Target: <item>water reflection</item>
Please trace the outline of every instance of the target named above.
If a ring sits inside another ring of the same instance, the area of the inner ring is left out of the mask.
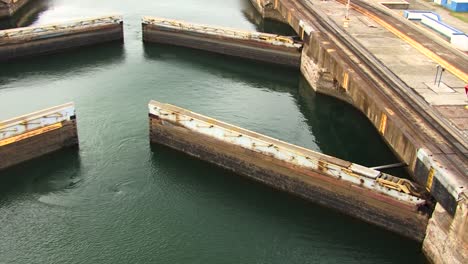
[[[263,241],[272,241],[266,247],[274,245],[277,232],[287,231],[289,240],[280,243],[294,243],[296,250],[307,256],[308,260],[338,259],[342,258],[349,259],[357,258],[362,254],[361,249],[365,248],[366,260],[358,263],[376,263],[384,259],[390,263],[394,261],[398,263],[399,256],[388,256],[388,245],[399,245],[399,250],[404,250],[411,259],[412,263],[422,262],[424,258],[422,254],[414,254],[411,250],[417,243],[337,212],[309,202],[248,179],[234,173],[167,147],[156,144],[151,145],[153,168],[158,171],[154,175],[154,184],[166,188],[174,190],[176,194],[167,197],[168,202],[180,204],[177,199],[190,201],[186,209],[198,213],[191,215],[191,220],[196,222],[196,226],[210,228],[214,233],[221,223],[243,223],[243,219],[256,219],[249,222],[249,226],[235,225],[241,232],[232,233],[227,230],[223,230],[223,241],[242,241],[249,244],[254,245]],[[321,252],[319,256],[315,256],[310,252],[311,248]],[[255,236],[247,238],[241,235],[254,232]],[[252,230],[261,230],[265,231],[260,233]],[[385,236],[385,240],[380,239]],[[275,258],[274,253],[271,258]]]
[[[1,171],[0,172],[0,207],[8,203],[8,201],[20,199],[23,194],[28,196],[38,194],[42,195],[50,193],[58,192],[77,187],[81,181],[81,163],[78,151],[76,147],[71,147],[28,161]]]
[[[195,64],[197,68],[210,73],[237,81],[246,82],[257,87],[267,87],[272,91],[287,92],[291,91],[288,87],[297,87],[299,79],[299,70],[288,68],[290,67],[282,67],[256,61],[218,54],[205,51],[160,44],[146,43],[144,46],[144,54],[146,59],[182,64],[181,67],[193,67]]]
[[[23,79],[23,76],[40,76],[42,79],[45,76],[62,76],[71,72],[88,71],[92,69],[100,69],[108,65],[119,64],[125,59],[125,54],[123,44],[118,42],[114,42],[96,45],[91,47],[82,47],[64,52],[21,59],[5,62],[1,62],[0,65],[7,63],[8,67],[2,67],[2,71],[0,71],[0,85],[4,85],[8,83]],[[43,63],[45,58],[47,58],[47,63]],[[7,86],[0,86],[1,89]]]

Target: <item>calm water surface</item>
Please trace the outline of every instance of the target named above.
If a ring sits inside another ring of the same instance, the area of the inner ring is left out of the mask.
[[[147,103],[151,99],[174,104],[259,132],[319,151],[370,166],[396,162],[395,158],[366,119],[351,107],[331,98],[315,94],[304,83],[298,71],[181,48],[142,44],[140,18],[145,14],[246,29],[290,33],[288,28],[259,20],[248,0],[92,1],[51,0],[39,2],[10,23],[17,25],[49,23],[66,19],[122,12],[125,19],[125,45],[107,44],[66,53],[0,64],[0,120],[70,101],[76,102],[81,149],[61,151],[0,173],[0,263],[418,263],[424,261],[417,244],[351,218],[276,191],[180,153],[158,146],[150,146],[148,139]]]

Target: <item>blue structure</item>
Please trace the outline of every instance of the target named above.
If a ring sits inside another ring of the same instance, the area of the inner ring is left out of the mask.
[[[404,13],[404,17],[410,20],[422,20],[423,16],[428,16],[433,19],[439,21],[443,20],[442,19],[440,15],[435,12],[431,11],[423,10],[405,10]]]
[[[468,0],[437,0],[433,1],[453,11],[458,12],[468,12]]]

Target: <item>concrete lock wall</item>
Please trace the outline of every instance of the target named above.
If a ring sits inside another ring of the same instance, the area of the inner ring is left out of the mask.
[[[316,30],[310,25],[294,16],[285,0],[279,0],[277,5],[280,13],[287,18],[288,22],[303,39],[305,44],[303,49],[301,61],[301,71],[311,86],[317,91],[331,95],[350,103],[363,112],[374,125],[378,131],[399,157],[409,165],[410,172],[416,173],[418,158],[417,154],[420,149],[424,149],[436,165],[444,162],[444,153],[434,143],[439,144],[443,147],[444,142],[430,142],[425,138],[428,133],[425,127],[418,123],[408,123],[399,112],[405,108],[396,108],[394,102],[387,97],[375,83],[367,81],[367,77],[355,71],[352,66],[354,62],[325,37],[323,33]],[[441,177],[438,181],[448,183],[454,191],[432,193],[443,206],[447,209],[451,208],[451,202],[458,200],[465,184],[453,179],[451,178],[462,178],[455,172],[456,176],[452,177],[445,173],[435,174],[435,178]],[[316,84],[325,77],[332,81],[334,85],[322,86]],[[422,181],[422,177],[416,177],[422,185],[427,185],[427,181]],[[327,19],[321,17],[318,19]]]
[[[105,16],[81,20],[72,21],[63,23],[3,30],[0,31],[0,61],[18,58],[61,51],[68,49],[100,43],[112,41],[123,41],[123,24],[121,16]]]
[[[143,32],[143,41],[150,42],[181,46],[244,58],[286,66],[299,68],[300,62],[302,44],[294,41],[290,38],[278,35],[255,32],[248,32],[226,28],[195,24],[179,21],[160,18],[148,17],[144,17],[142,22]]]
[[[416,180],[428,188],[439,203],[443,204],[447,211],[454,215],[457,202],[463,189],[459,187],[465,184],[446,169],[442,169],[440,164],[444,159],[443,155],[436,155],[436,150],[432,151],[427,149],[428,145],[418,136],[419,132],[416,132],[407,126],[407,122],[393,111],[392,106],[385,101],[377,91],[359,76],[342,61],[335,50],[326,42],[321,41],[317,34],[312,34],[309,44],[304,47],[302,60],[301,71],[310,84],[316,91],[336,97],[352,104],[367,116],[381,135],[403,161],[407,163],[409,168]],[[337,83],[331,85],[324,85],[320,83],[327,75]],[[437,172],[432,174],[432,178],[428,184],[430,170]],[[424,160],[422,153],[425,153]]]
[[[150,140],[155,143],[162,144],[202,159],[278,189],[300,196],[306,199],[331,208],[418,241],[422,241],[425,233],[428,216],[426,212],[426,201],[413,190],[407,193],[400,189],[389,186],[385,179],[395,182],[399,182],[404,180],[355,164],[296,146],[250,131],[221,122],[174,106],[153,101],[149,103],[150,121]]]
[[[78,145],[78,137],[77,133],[75,109],[73,103],[66,104],[43,110],[1,122],[0,123],[0,170],[16,165],[25,161],[30,160],[63,148]]]
[[[0,0],[0,19],[12,16],[13,15],[22,7],[27,4],[31,0]]]
[[[385,92],[381,87],[367,80],[369,77],[355,71],[352,66],[354,62],[324,36],[326,32],[318,32],[310,25],[299,19],[290,4],[291,0],[277,0],[275,4],[277,9],[286,20],[304,40],[304,46],[302,56],[301,72],[312,87],[317,91],[331,95],[350,103],[365,114],[388,144],[401,159],[408,164],[409,170],[421,184],[425,186],[437,200],[436,211],[431,218],[423,245],[423,251],[430,261],[437,263],[464,263],[468,256],[466,228],[460,228],[466,225],[466,175],[463,165],[467,160],[452,154],[447,143],[440,137],[433,139],[434,134],[427,131],[427,127],[417,120],[411,121],[405,120],[414,118],[410,114],[401,114],[405,111],[405,106],[394,97]],[[324,77],[331,81],[331,85],[323,86]],[[322,14],[318,13],[317,19],[326,20]],[[454,167],[450,164],[462,164],[461,168]]]

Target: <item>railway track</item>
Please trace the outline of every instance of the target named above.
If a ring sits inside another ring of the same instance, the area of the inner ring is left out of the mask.
[[[450,71],[459,78],[468,83],[468,55],[450,46],[450,44],[444,40],[437,41],[429,37],[414,25],[406,23],[406,19],[393,16],[383,9],[378,8],[372,4],[364,2],[360,0],[352,0],[351,7],[358,12],[367,16],[399,36],[429,57],[448,69]],[[335,0],[338,2],[346,5],[346,0]]]
[[[315,7],[308,0],[290,1],[296,11],[300,13],[319,31],[331,40],[338,46],[348,51],[348,52],[343,51],[343,57],[348,63],[361,77],[366,79],[378,88],[377,84],[381,85],[385,85],[386,89],[381,89],[384,99],[402,112],[400,116],[407,124],[411,124],[412,129],[416,135],[423,136],[423,140],[431,144],[435,142],[440,142],[446,146],[436,146],[443,153],[447,153],[447,147],[458,156],[461,162],[451,159],[447,159],[451,166],[450,167],[455,170],[464,177],[466,177],[466,164],[468,152],[467,147],[467,142],[464,136],[437,112],[433,109],[421,98],[410,87],[391,71],[380,61],[351,36],[326,15]],[[418,133],[418,126],[425,126],[437,133]],[[358,58],[359,62],[350,58],[349,53]],[[419,117],[422,118],[424,124],[418,124]],[[400,104],[394,100],[395,96],[399,99]],[[403,103],[404,108],[400,107]]]

